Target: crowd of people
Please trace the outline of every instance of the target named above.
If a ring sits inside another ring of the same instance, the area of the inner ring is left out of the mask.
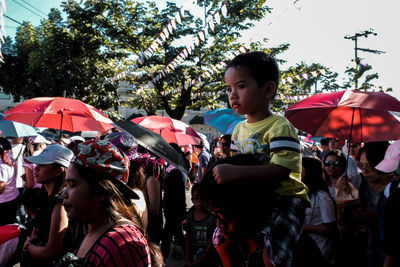
[[[210,152],[203,142],[185,148],[170,144],[185,161],[187,172],[182,171],[137,143],[135,137],[125,132],[114,132],[86,140],[79,136],[53,141],[39,135],[33,138],[0,138],[0,266],[12,266],[17,263],[23,266],[164,266],[169,256],[181,259],[187,267],[204,266],[359,266],[384,267],[399,266],[399,216],[397,212],[400,198],[399,181],[400,141],[360,143],[334,138],[323,138],[310,156],[304,153],[296,130],[283,116],[273,113],[270,108],[278,89],[279,71],[275,58],[263,52],[251,52],[238,55],[226,66],[225,83],[230,105],[234,111],[248,118],[235,127],[232,134],[221,135]],[[191,190],[192,207],[187,207],[186,190]]]

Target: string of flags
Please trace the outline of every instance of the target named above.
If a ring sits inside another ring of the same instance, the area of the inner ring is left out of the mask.
[[[5,28],[5,26],[3,14],[6,10],[5,2],[4,0],[0,0],[0,62],[3,63],[4,63],[4,59],[2,53],[1,54],[2,43],[4,43],[6,35]]]
[[[288,83],[293,83],[297,80],[298,81],[303,79],[307,80],[311,77],[310,76],[314,77],[314,78],[319,76],[320,74],[325,75],[326,73],[325,69],[318,69],[320,70],[315,70],[308,73],[309,72],[307,72],[300,74],[295,75],[292,77],[282,78],[280,83],[284,85]]]
[[[193,37],[193,42],[182,49],[174,59],[160,72],[152,79],[153,84],[159,81],[170,73],[175,70],[178,65],[185,61],[202,42],[205,42],[207,36],[215,30],[215,24],[221,24],[221,15],[226,18],[228,14],[225,1],[219,10],[212,15],[206,18],[206,26]],[[226,93],[222,92],[198,92],[197,90],[206,79],[221,71],[226,66],[226,62],[231,60],[235,56],[241,53],[245,53],[246,49],[243,45],[236,50],[230,53],[221,61],[202,73],[195,79],[191,79],[181,86],[171,90],[161,92],[162,96],[174,95],[181,91],[193,86],[198,87],[193,89],[191,95],[194,100],[196,100],[202,97],[212,97],[214,100]],[[160,31],[156,38],[146,50],[141,54],[145,55],[137,60],[138,64],[143,64],[145,59],[149,58],[158,50],[161,40],[166,42],[176,28],[176,22],[181,23],[181,21],[184,17],[184,9],[182,7],[164,29]],[[298,74],[293,77],[282,78],[281,80],[282,84],[292,83],[303,78],[307,80],[310,76],[317,77],[319,72],[313,71],[309,73]],[[276,99],[300,100],[308,96],[293,96],[281,95],[277,94]],[[322,69],[318,71],[324,75],[326,71]],[[141,90],[145,90],[145,88],[137,89],[137,93],[141,93]],[[180,21],[173,22],[179,17]],[[149,88],[149,85],[144,86]],[[256,33],[258,36],[260,33]]]
[[[172,72],[176,67],[187,59],[201,43],[205,42],[208,35],[215,30],[215,24],[220,25],[221,21],[221,14],[225,19],[228,15],[226,3],[224,2],[221,6],[219,10],[216,11],[213,15],[206,18],[206,23],[204,28],[200,31],[192,38],[192,42],[181,50],[178,54],[171,62],[167,64],[168,65],[151,80],[155,83]],[[215,23],[214,22],[215,19]]]
[[[184,4],[174,16],[162,30],[158,34],[154,41],[151,42],[147,49],[146,48],[143,52],[139,52],[137,56],[138,58],[133,65],[129,66],[127,71],[118,74],[112,78],[113,83],[114,82],[124,77],[129,73],[136,69],[142,65],[156,52],[162,47],[163,43],[167,41],[172,38],[173,34],[176,29],[177,25],[182,23],[182,22],[185,17],[185,11],[190,11],[189,9],[185,8],[185,4]],[[214,14],[212,18],[208,18],[207,21],[206,27],[196,35],[193,39],[193,43],[187,46],[179,52],[177,56],[165,67],[163,71],[156,76],[156,78],[160,79],[168,73],[175,69],[177,65],[184,61],[193,51],[195,48],[205,41],[206,36],[209,34],[209,29],[213,32],[215,28],[215,23],[220,25],[221,19],[221,13],[225,18],[227,15],[227,8],[225,3],[223,3],[219,11]],[[186,0],[185,3],[190,2],[192,0]],[[213,19],[216,19],[214,23]]]
[[[161,30],[157,36],[154,41],[151,42],[147,49],[142,52],[139,53],[139,57],[136,62],[143,66],[145,60],[150,58],[163,44],[165,42],[172,36],[177,27],[177,24],[181,24],[185,16],[185,11],[184,6],[182,6],[165,27]]]

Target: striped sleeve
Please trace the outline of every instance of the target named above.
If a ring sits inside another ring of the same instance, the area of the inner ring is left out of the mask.
[[[270,132],[269,146],[270,150],[270,163],[276,164],[289,169],[293,172],[300,173],[301,171],[301,146],[296,132],[293,126],[283,117],[279,117],[275,123],[273,127],[271,127]]]
[[[291,137],[274,137],[276,138],[271,138],[270,143],[270,152],[275,152],[283,150],[287,150],[296,152],[300,153],[301,152],[301,148],[299,140]]]

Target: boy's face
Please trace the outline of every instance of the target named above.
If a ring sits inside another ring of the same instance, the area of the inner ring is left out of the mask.
[[[275,90],[274,83],[272,82],[268,82],[260,88],[255,79],[249,75],[247,68],[238,66],[239,67],[231,67],[226,71],[225,76],[226,89],[228,96],[230,105],[235,112],[241,115],[247,115],[248,122],[255,122],[264,119],[269,112],[269,102]]]

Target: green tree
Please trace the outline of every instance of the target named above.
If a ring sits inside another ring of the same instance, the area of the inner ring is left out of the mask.
[[[311,95],[317,93],[335,91],[339,90],[340,88],[336,80],[338,74],[332,71],[328,68],[318,63],[313,63],[310,65],[302,62],[294,66],[292,66],[281,72],[281,81],[285,81],[280,84],[278,88],[278,95],[274,101],[273,108],[276,111],[284,111],[289,106],[303,98]]]
[[[368,72],[372,70],[372,66],[361,61],[360,58],[357,58],[355,64],[355,68],[347,67],[345,72],[347,75],[347,80],[344,82],[343,87],[348,88],[355,88],[355,85],[357,81],[357,86],[356,86],[358,90],[367,90],[371,88],[376,87],[372,82],[374,80],[379,78],[379,77],[378,73],[376,73],[368,74]]]
[[[61,96],[65,94],[69,97],[80,99],[99,108],[105,109],[118,105],[117,85],[113,84],[110,78],[116,70],[114,62],[103,54],[102,48],[104,44],[96,41],[95,37],[89,35],[85,32],[71,30],[63,20],[59,10],[52,9],[47,19],[42,20],[40,25],[35,28],[29,23],[25,22],[17,30],[14,44],[10,43],[5,54],[5,64],[1,65],[0,74],[2,78],[0,82],[6,93],[11,93],[17,102],[21,97],[26,99],[41,96]]]
[[[214,21],[215,28],[205,35],[205,41],[200,41],[186,59],[174,66],[172,71],[166,73],[166,66],[186,47],[182,40],[189,37],[194,38],[205,29],[204,21],[191,15],[189,10],[184,11],[184,16],[171,35],[151,54],[143,52],[153,43],[157,35],[174,17],[181,10],[173,3],[167,2],[166,7],[162,10],[153,2],[120,1],[116,0],[88,0],[80,3],[69,0],[62,5],[68,17],[63,21],[59,11],[53,9],[45,20],[36,28],[26,22],[18,29],[14,44],[9,45],[9,50],[5,55],[6,63],[0,68],[1,85],[17,99],[39,96],[59,96],[65,92],[67,96],[80,99],[101,109],[116,108],[120,105],[117,89],[119,82],[126,81],[132,85],[132,98],[122,104],[144,109],[150,115],[163,108],[172,118],[180,119],[184,114],[186,109],[214,108],[221,107],[223,102],[227,102],[227,97],[224,91],[223,78],[224,64],[236,53],[243,50],[243,45],[240,41],[241,31],[253,28],[253,22],[260,20],[272,11],[263,0],[226,1],[220,0],[198,0],[197,4],[206,8],[207,19]],[[332,90],[335,77],[331,76],[312,78],[281,86],[283,94],[290,96],[310,91],[316,81]],[[250,44],[249,50],[261,50],[272,54],[282,63],[278,56],[289,48],[288,43],[275,47],[269,47],[267,39]],[[324,67],[317,65],[306,66],[304,63],[282,72],[282,77],[297,77],[298,73]],[[213,17],[220,9],[223,3],[226,3],[228,17],[220,16],[220,24]],[[282,100],[277,107],[282,109],[289,102]],[[122,79],[115,79],[119,73],[125,73]]]

